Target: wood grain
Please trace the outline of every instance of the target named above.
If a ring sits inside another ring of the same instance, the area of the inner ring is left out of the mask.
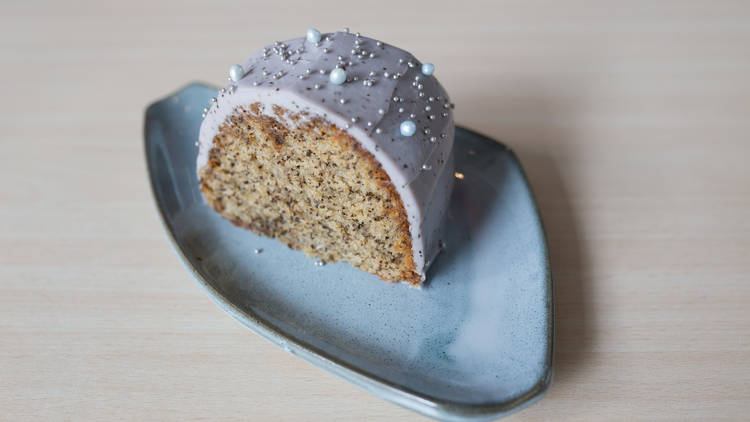
[[[424,420],[413,413],[369,395],[252,335],[213,305],[182,267],[161,230],[149,193],[141,144],[144,106],[194,79],[220,84],[229,66],[268,42],[302,35],[309,25],[328,31],[345,26],[403,47],[436,64],[436,73],[457,103],[457,122],[502,140],[517,151],[535,188],[549,238],[556,294],[556,375],[548,396],[508,421],[574,420],[739,421],[750,415],[750,148],[750,4],[745,1],[495,1],[459,3],[386,1],[325,6],[321,2],[285,1],[284,5],[255,2],[4,2],[0,7],[0,143],[0,420],[238,420],[341,421]]]

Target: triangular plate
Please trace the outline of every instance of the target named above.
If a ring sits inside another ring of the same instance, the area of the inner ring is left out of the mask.
[[[522,169],[514,153],[495,141],[463,128],[456,128],[455,150],[457,178],[446,233],[447,248],[428,272],[429,284],[419,291],[404,284],[389,284],[344,263],[315,266],[313,260],[271,239],[257,236],[224,220],[205,205],[196,185],[196,144],[202,111],[217,89],[194,83],[148,107],[145,118],[145,151],[154,197],[167,233],[180,257],[207,293],[221,308],[256,333],[309,362],[331,372],[376,395],[429,416],[448,421],[475,421],[496,419],[538,399],[546,389],[551,379],[553,318],[552,290],[546,243],[537,207]]]

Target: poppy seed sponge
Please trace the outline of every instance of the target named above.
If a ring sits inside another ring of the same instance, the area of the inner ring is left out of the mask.
[[[197,168],[200,189],[207,203],[234,224],[274,238],[312,257],[331,262],[344,261],[391,282],[404,281],[417,285],[425,280],[426,270],[441,250],[443,226],[453,185],[453,156],[454,125],[450,98],[433,74],[435,66],[420,62],[408,52],[373,39],[346,32],[322,34],[310,29],[307,36],[270,45],[230,70],[230,82],[212,101],[200,129]]]

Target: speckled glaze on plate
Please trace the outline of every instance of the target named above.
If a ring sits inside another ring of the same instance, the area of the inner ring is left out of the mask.
[[[428,283],[421,291],[402,284],[388,284],[343,262],[316,267],[313,260],[275,241],[233,226],[205,205],[195,183],[196,143],[202,110],[217,89],[194,83],[148,107],[145,118],[145,152],[153,193],[163,222],[174,247],[199,284],[222,309],[256,333],[288,351],[376,395],[429,416],[446,421],[483,421],[502,417],[540,398],[551,381],[553,320],[552,291],[545,237],[535,202],[519,163],[513,152],[482,135],[457,127],[455,143],[456,170],[464,176],[456,181],[446,233],[447,248],[428,271]]]

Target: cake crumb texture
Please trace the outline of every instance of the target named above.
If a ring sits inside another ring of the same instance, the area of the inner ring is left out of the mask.
[[[361,147],[358,142],[339,128],[322,119],[293,114],[279,106],[273,107],[274,116],[262,114],[262,106],[258,103],[237,108],[220,127],[211,145],[207,163],[198,170],[200,188],[207,202],[222,216],[236,225],[279,240],[291,248],[327,262],[345,261],[358,268],[391,282],[404,281],[418,285],[422,279],[415,270],[406,211],[389,177],[372,155]]]

